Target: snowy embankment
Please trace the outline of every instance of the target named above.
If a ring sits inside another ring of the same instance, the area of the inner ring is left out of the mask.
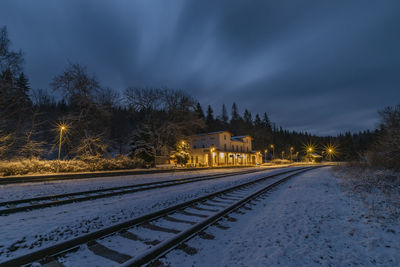
[[[136,184],[148,183],[152,182],[163,181],[182,178],[187,178],[205,175],[234,172],[249,170],[256,168],[235,168],[231,169],[219,169],[203,170],[184,172],[164,173],[160,173],[136,175],[132,175],[108,177],[101,177],[84,179],[68,180],[57,180],[51,181],[16,184],[0,185],[0,202],[10,201],[12,200],[66,193],[100,189],[114,187]]]
[[[209,234],[208,239],[204,239],[197,236],[186,243],[198,251],[193,255],[189,255],[181,250],[174,250],[161,260],[164,264],[172,266],[319,266],[400,266],[400,221],[380,221],[369,216],[369,210],[359,198],[350,195],[349,189],[340,185],[342,181],[334,176],[330,168],[323,168],[306,173],[294,178],[268,194],[264,199],[251,206],[251,210],[241,209],[241,213],[233,213],[229,215],[234,220],[219,223],[230,228],[224,230],[214,226],[207,228],[204,233]]]
[[[267,173],[275,173],[283,170],[266,170],[266,171],[223,178],[146,191],[83,202],[18,213],[0,217],[1,221],[0,226],[0,262],[8,258],[27,253],[39,248],[72,238],[84,233],[97,230],[110,225],[122,222],[159,209],[205,195],[230,186],[262,177]],[[36,184],[3,186],[0,192],[9,194],[12,198],[10,191],[17,195],[26,197],[36,195],[60,193],[73,191],[77,189],[84,190],[93,189],[99,186],[118,186],[126,183],[128,178],[135,183],[175,178],[171,174],[167,174],[161,178],[156,178],[155,174],[153,178],[121,177],[119,183],[115,176],[102,179],[76,180],[46,183],[41,185]],[[183,173],[175,174],[183,178]],[[197,174],[207,174],[203,171]],[[191,172],[186,175],[196,175]]]

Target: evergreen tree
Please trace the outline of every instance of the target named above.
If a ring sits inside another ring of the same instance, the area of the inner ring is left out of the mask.
[[[153,166],[155,165],[155,157],[156,153],[155,148],[153,144],[154,142],[153,133],[147,125],[143,125],[134,132],[132,141],[131,146],[131,157],[141,159],[144,163],[144,165]]]
[[[237,121],[241,120],[240,119],[240,115],[239,115],[237,106],[235,102],[234,102],[232,106],[231,117],[231,123]]]
[[[229,118],[228,115],[225,104],[223,104],[222,107],[221,119],[222,123],[226,126],[228,123]]]
[[[200,103],[198,102],[196,106],[195,113],[197,114],[198,118],[202,119],[204,120],[205,118],[203,110]]]
[[[209,132],[210,131],[214,131],[215,129],[213,110],[211,106],[209,105],[208,104],[206,119],[206,124]]]

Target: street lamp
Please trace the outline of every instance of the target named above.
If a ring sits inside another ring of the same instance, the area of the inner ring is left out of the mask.
[[[284,159],[283,156],[284,158],[284,153],[286,152],[282,151],[281,153],[282,157],[282,161]]]
[[[59,143],[58,160],[60,160],[61,151],[61,147],[62,141],[63,132],[67,130],[67,126],[64,124],[60,124],[59,127]]]
[[[267,161],[267,157],[268,149],[266,149],[264,150],[265,162]]]
[[[294,147],[290,147],[290,160],[293,161],[292,158],[292,152],[293,154]]]

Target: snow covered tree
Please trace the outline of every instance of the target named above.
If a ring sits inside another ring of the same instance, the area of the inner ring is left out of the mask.
[[[174,154],[176,161],[176,163],[182,165],[186,165],[189,159],[190,147],[186,141],[181,141],[176,144],[176,151]]]
[[[156,151],[154,145],[154,137],[152,132],[147,125],[142,125],[141,128],[137,129],[134,133],[132,137],[131,150],[130,156],[134,158],[141,159],[145,165],[151,166],[155,166],[155,159]]]

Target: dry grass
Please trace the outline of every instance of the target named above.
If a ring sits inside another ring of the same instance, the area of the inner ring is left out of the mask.
[[[53,173],[57,172],[57,168],[61,173],[75,172],[98,171],[126,169],[133,169],[141,166],[143,164],[139,160],[133,159],[124,156],[120,156],[112,159],[98,158],[90,158],[83,160],[62,160],[64,161],[50,160],[28,159],[9,161],[0,161],[0,176],[22,175],[31,174],[36,174]]]
[[[344,188],[357,195],[360,196],[363,201],[370,209],[371,215],[379,219],[385,219],[396,220],[400,219],[400,173],[396,172],[392,170],[371,168],[367,164],[357,163],[348,163],[350,164],[335,167],[335,175],[340,178]]]

